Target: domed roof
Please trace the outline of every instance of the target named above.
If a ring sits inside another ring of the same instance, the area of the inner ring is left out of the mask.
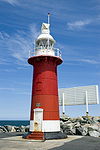
[[[47,39],[48,39],[54,42],[55,44],[55,42],[54,38],[50,35],[50,28],[49,30],[50,24],[43,23],[41,29],[41,33],[38,37],[36,41],[37,43],[38,40]]]
[[[55,42],[54,38],[49,34],[40,34],[37,39],[36,41],[43,39],[48,39],[53,41],[54,42]]]

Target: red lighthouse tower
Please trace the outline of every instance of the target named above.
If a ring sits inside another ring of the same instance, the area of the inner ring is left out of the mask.
[[[41,29],[41,33],[36,40],[35,45],[35,49],[34,56],[32,56],[28,59],[28,63],[32,65],[34,68],[33,75],[32,94],[31,110],[30,119],[30,132],[27,136],[26,138],[33,139],[37,139],[37,140],[41,139],[45,139],[47,135],[53,134],[52,135],[56,134],[60,132],[60,126],[59,111],[58,92],[57,72],[57,66],[61,64],[62,63],[61,54],[59,50],[59,49],[54,48],[55,41],[53,37],[50,35],[50,31],[49,28],[50,24],[44,23],[43,22]]]

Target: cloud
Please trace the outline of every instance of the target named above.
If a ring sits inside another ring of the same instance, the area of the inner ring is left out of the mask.
[[[90,46],[88,47],[84,47],[79,45],[79,46],[74,45],[70,45],[57,43],[56,46],[56,47],[60,47],[58,48],[60,49],[62,53],[62,57],[64,61],[65,66],[66,64],[71,65],[83,65],[81,64],[90,65],[99,65],[100,63],[100,56],[98,52],[99,50],[99,48],[95,48],[95,52],[94,57],[91,52],[90,54],[90,48],[94,53],[94,47]],[[89,51],[89,56],[82,52],[87,52],[88,49]]]
[[[8,34],[4,32],[0,32],[0,40],[4,40],[10,37],[9,36]]]
[[[15,5],[19,4],[18,0],[2,0],[0,1],[6,2],[14,6]]]
[[[80,59],[79,61],[91,64],[100,64],[100,62],[92,59]]]
[[[0,65],[5,64],[7,64],[6,60],[4,58],[0,58]]]
[[[24,92],[18,92],[15,94],[22,95],[27,95],[31,96],[31,93],[29,92],[22,91]]]
[[[19,89],[12,88],[6,87],[2,87],[1,89],[0,87],[0,91],[6,91],[11,92],[15,92],[15,94],[20,95],[30,95],[31,97],[31,93],[27,91]]]
[[[99,61],[92,59],[85,59],[87,58],[79,59],[80,58],[74,59],[75,58],[71,59],[68,61],[73,62],[79,62],[91,64],[93,65],[100,64],[100,61]]]
[[[91,21],[89,20],[83,20],[85,21],[80,20],[78,21],[77,21],[70,23],[71,22],[67,23],[68,30],[73,30],[78,29],[76,30],[81,29],[85,26],[91,23]]]
[[[12,88],[0,88],[0,90],[5,91],[5,90],[8,91],[14,91],[16,89]]]
[[[20,31],[15,31],[17,32],[12,35],[8,35],[10,34],[0,32],[0,47],[1,45],[2,49],[5,44],[5,40],[6,42],[6,50],[9,51],[9,55],[14,58],[16,59],[17,63],[22,64],[20,63],[25,63],[27,59],[25,59],[29,57],[29,51],[32,51],[33,49],[33,47],[34,41],[39,33],[37,29],[36,25],[33,24],[29,26],[29,30],[28,32]],[[1,63],[3,63],[3,58],[0,62]]]

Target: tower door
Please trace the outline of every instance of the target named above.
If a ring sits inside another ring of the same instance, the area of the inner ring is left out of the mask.
[[[37,132],[42,132],[42,128],[43,114],[43,109],[39,108],[35,108],[37,109],[34,109],[34,131]]]

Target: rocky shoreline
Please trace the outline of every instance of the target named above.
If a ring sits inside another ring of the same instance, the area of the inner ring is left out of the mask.
[[[87,136],[100,137],[100,117],[84,116],[76,118],[71,118],[65,115],[63,115],[60,120],[62,121],[60,121],[61,125],[61,128],[62,132],[66,133],[68,135],[78,135]]]
[[[63,115],[62,117],[61,115],[60,122],[61,128],[61,132],[67,135],[78,135],[87,136],[100,137],[100,117],[84,116],[76,118],[71,118],[65,115]],[[24,125],[19,126],[3,125],[5,126],[0,126],[0,133],[9,133],[18,132],[16,133],[21,132],[29,132],[29,125],[27,126],[22,126]]]
[[[19,126],[5,125],[4,126],[0,126],[0,133],[3,133],[12,132],[10,133],[15,132],[29,132],[29,125],[27,126],[22,126],[24,125]]]

